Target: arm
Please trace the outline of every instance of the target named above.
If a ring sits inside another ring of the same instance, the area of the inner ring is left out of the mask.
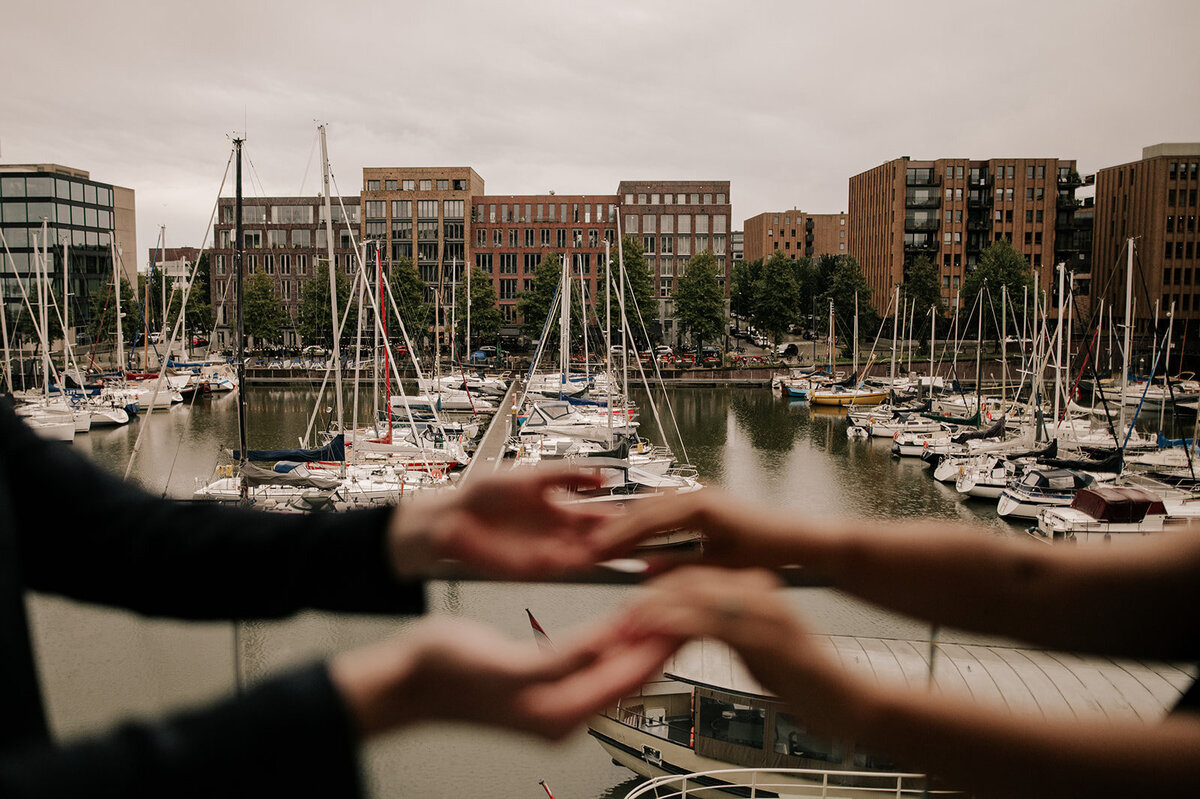
[[[612,556],[658,530],[695,526],[707,535],[702,561],[716,565],[776,567],[795,563],[812,569],[838,588],[901,613],[960,628],[1019,638],[1041,645],[1097,652],[1167,658],[1195,658],[1200,651],[1200,538],[1166,534],[1133,546],[1091,549],[1039,546],[950,523],[927,520],[886,522],[859,520],[818,520],[759,510],[724,494],[708,489],[643,505],[636,516],[623,517],[595,533],[603,555]]]
[[[1079,796],[1102,797],[1198,795],[1200,787],[1200,713],[1178,713],[1157,724],[1047,719],[1014,715],[936,693],[875,684],[850,676],[810,639],[806,629],[772,590],[775,580],[762,572],[732,573],[695,568],[668,575],[652,586],[652,593],[631,610],[626,630],[632,638],[714,636],[735,648],[756,678],[791,706],[814,729],[832,738],[847,740],[944,779],[948,787],[968,789],[982,796]]]

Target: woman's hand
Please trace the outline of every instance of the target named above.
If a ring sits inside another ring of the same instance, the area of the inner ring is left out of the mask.
[[[551,492],[596,488],[600,482],[596,476],[561,470],[531,470],[478,480],[464,488],[416,498],[413,502],[400,505],[393,515],[388,535],[389,557],[395,572],[402,577],[421,577],[435,560],[457,560],[487,576],[515,579],[531,578],[587,568],[596,562],[597,549],[589,535],[606,516],[552,501]]]
[[[341,692],[361,733],[368,736],[411,723],[432,720],[465,721],[529,733],[553,740],[564,737],[597,712],[655,676],[673,650],[671,642],[659,636],[632,640],[611,624],[559,650],[541,651],[532,643],[516,643],[482,625],[460,619],[434,618],[422,621],[406,634],[336,656],[330,664],[331,679]]]

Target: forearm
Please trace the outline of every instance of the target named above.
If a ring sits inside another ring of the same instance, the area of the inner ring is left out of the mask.
[[[1200,545],[1184,540],[1166,539],[1128,548],[1091,550],[1044,546],[998,537],[988,532],[929,520],[880,524],[851,520],[794,527],[791,560],[810,566],[838,588],[901,613],[949,626],[1018,638],[1041,645],[1078,650],[1168,658],[1193,657],[1200,638],[1200,579]]]
[[[165,796],[188,797],[285,795],[358,796],[361,792],[356,750],[357,740],[340,697],[321,664],[265,681],[242,695],[201,710],[184,713],[154,724],[127,724],[109,734],[58,746],[46,745],[10,748],[0,753],[0,795],[7,797],[102,797]]]
[[[942,695],[892,691],[875,687],[859,689],[852,711],[837,734],[873,752],[888,755],[902,766],[936,775],[946,787],[967,789],[980,796],[1056,797],[1061,796],[1116,797],[1143,796],[1200,796],[1200,717],[1182,713],[1158,723],[1060,720],[1012,716],[1003,710],[983,708]]]

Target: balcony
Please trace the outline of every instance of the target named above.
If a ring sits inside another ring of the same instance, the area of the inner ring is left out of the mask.
[[[937,218],[927,219],[906,219],[904,227],[905,231],[938,231],[941,222]]]
[[[968,192],[967,201],[968,207],[985,207],[990,205],[991,201],[991,196],[990,192],[973,190]]]
[[[932,169],[925,169],[916,168],[907,170],[906,179],[906,186],[941,186],[941,176]]]
[[[905,208],[921,209],[940,208],[941,204],[941,199],[940,195],[935,193],[931,196],[921,197],[906,197]]]
[[[987,231],[991,229],[992,225],[991,220],[985,217],[978,217],[974,218],[968,218],[967,223],[967,229],[971,231]]]
[[[1067,174],[1062,174],[1058,175],[1057,182],[1060,187],[1077,187],[1083,185],[1084,182],[1077,171],[1072,170]]]
[[[1082,206],[1082,201],[1072,196],[1068,196],[1060,194],[1057,198],[1057,207],[1061,209],[1072,209]]]

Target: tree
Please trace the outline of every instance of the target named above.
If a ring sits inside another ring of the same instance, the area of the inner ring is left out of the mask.
[[[40,338],[38,334],[40,323],[40,313],[36,285],[31,283],[27,288],[29,301],[29,308],[22,300],[13,326],[21,347],[32,345],[35,352],[40,350]],[[62,340],[62,327],[58,318],[59,311],[54,310],[62,308],[61,292],[50,286],[48,293],[49,297],[46,312],[47,327],[49,328],[46,344],[50,348],[55,340]],[[29,315],[31,306],[33,315]]]
[[[696,346],[697,355],[701,353],[705,341],[712,341],[723,333],[725,325],[724,298],[718,279],[718,267],[716,258],[711,250],[707,249],[688,260],[684,274],[677,278],[673,294],[675,301],[675,318],[681,333],[689,334]]]
[[[914,318],[919,320],[928,318],[931,307],[936,309],[937,316],[941,316],[944,310],[937,268],[926,255],[920,255],[906,271],[904,283],[900,292],[914,304]]]
[[[290,320],[277,295],[273,278],[259,271],[246,279],[243,286],[244,318],[245,333],[253,338],[256,343],[274,343],[281,339],[282,329]]]
[[[642,334],[642,319],[650,326],[657,318],[658,311],[657,300],[654,295],[655,283],[645,258],[643,246],[638,237],[627,235],[623,237],[620,255],[623,259],[625,278],[625,311],[627,316],[629,334],[637,345],[643,347],[648,346],[649,342],[646,336]],[[613,270],[613,283],[609,292],[612,316],[615,324],[622,325],[618,292],[620,283],[619,273]],[[600,285],[598,296],[603,296],[605,292],[604,286],[608,276],[607,265],[602,265],[599,271]],[[619,254],[617,248],[611,248],[611,256],[615,265]],[[614,332],[614,342],[618,338]]]
[[[964,307],[969,309],[975,306],[977,297],[987,288],[982,300],[985,338],[996,338],[1000,335],[998,323],[1001,307],[1001,286],[1007,286],[1008,298],[1008,310],[1010,317],[1021,318],[1024,312],[1024,301],[1026,289],[1032,290],[1034,284],[1031,269],[1024,256],[1015,250],[1007,239],[1002,238],[988,246],[981,254],[977,268],[966,276],[962,288],[962,302]]]
[[[754,284],[754,308],[751,318],[754,325],[759,331],[769,336],[778,347],[789,326],[796,320],[799,310],[799,289],[790,259],[777,251],[762,266],[758,280]]]
[[[737,260],[733,263],[730,279],[730,312],[739,318],[748,319],[753,315],[755,298],[754,289],[754,284],[761,272],[762,264],[762,258],[754,261]]]
[[[854,257],[848,256],[836,256],[837,260],[829,279],[829,284],[824,299],[826,303],[833,301],[835,317],[841,325],[849,325],[853,323],[857,306],[859,331],[861,338],[863,331],[872,330],[878,325],[879,317],[870,299],[872,291]]]
[[[502,316],[497,306],[497,299],[492,279],[478,267],[472,267],[470,290],[470,307],[471,335],[472,339],[492,339],[498,334],[503,321]],[[461,341],[466,339],[466,315],[461,309],[457,315],[457,334]],[[471,341],[466,341],[467,357],[471,354]]]
[[[328,267],[324,261],[318,263],[311,278],[302,282],[300,288],[300,300],[297,312],[296,329],[302,340],[308,344],[316,344],[334,350]],[[349,278],[340,270],[335,270],[338,314],[341,318],[345,313],[349,298]],[[353,330],[357,322],[357,311],[352,308],[342,331]],[[267,277],[257,273],[251,278]],[[247,333],[250,328],[247,321]]]
[[[115,341],[117,313],[112,281],[110,277],[102,291],[94,293],[91,298],[87,331],[92,340],[98,342]],[[122,335],[126,344],[132,344],[141,332],[141,306],[126,279],[122,275],[120,284],[121,288],[121,303],[124,313],[122,328]]]
[[[521,331],[527,338],[536,339],[540,337],[556,293],[559,289],[562,276],[562,260],[558,253],[549,252],[544,254],[536,269],[532,285],[518,295],[517,311],[521,318]],[[547,333],[548,335],[558,327],[555,323]]]
[[[426,300],[426,285],[409,257],[401,257],[393,261],[389,270],[388,281],[399,312],[399,317],[415,346],[430,332],[433,316],[433,307]],[[326,297],[328,292],[326,276]]]

